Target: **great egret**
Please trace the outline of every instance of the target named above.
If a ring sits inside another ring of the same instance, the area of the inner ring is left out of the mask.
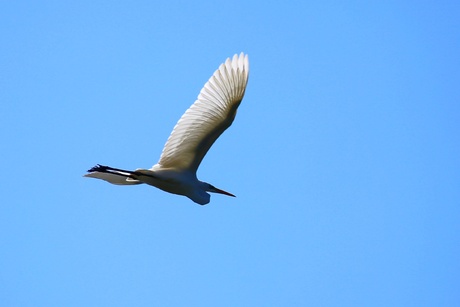
[[[210,202],[210,196],[207,192],[218,193],[235,197],[233,194],[217,188],[210,184],[197,180],[196,171],[203,158],[217,138],[231,125],[244,95],[248,79],[249,67],[248,56],[241,53],[239,56],[235,54],[232,59],[228,58],[215,72],[202,89],[196,101],[182,116],[175,126],[164,147],[158,163],[150,169],[138,169],[131,171],[105,166],[99,164],[89,170],[85,177],[101,179],[113,184],[122,185],[131,185],[145,183],[170,193],[186,196],[202,206]]]

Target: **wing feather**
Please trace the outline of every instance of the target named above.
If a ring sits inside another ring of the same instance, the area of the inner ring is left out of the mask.
[[[242,53],[239,55],[234,55],[233,59],[228,58],[215,72],[202,89],[197,99],[194,103],[184,114],[177,123],[167,141],[164,147],[157,166],[161,168],[172,168],[182,170],[188,169],[192,171],[196,171],[204,156],[215,141],[232,123],[236,114],[237,109],[243,98],[248,80],[249,67],[248,56]]]

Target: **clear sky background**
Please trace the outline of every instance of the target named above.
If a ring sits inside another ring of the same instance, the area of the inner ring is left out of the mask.
[[[456,1],[211,1],[2,1],[0,8],[0,125],[1,156],[0,203],[0,306],[460,306],[460,3]],[[157,162],[163,146],[177,120],[194,101],[205,82],[226,58],[242,51],[250,55],[250,76],[247,91],[234,124],[214,145],[200,167],[198,177],[238,196],[213,195],[210,204],[201,207],[188,199],[147,186],[121,187],[82,177],[86,170],[98,163],[126,169],[148,168]]]

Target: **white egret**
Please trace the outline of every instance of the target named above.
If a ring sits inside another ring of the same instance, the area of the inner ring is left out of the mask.
[[[241,53],[239,56],[235,54],[232,59],[228,58],[215,72],[204,86],[195,102],[182,116],[175,126],[164,147],[158,163],[149,169],[138,169],[131,171],[105,166],[99,164],[89,170],[85,177],[101,179],[113,184],[122,185],[148,184],[170,193],[186,196],[202,206],[210,202],[210,196],[207,192],[218,193],[235,197],[230,193],[219,189],[210,184],[197,180],[196,172],[203,158],[217,138],[231,125],[244,95],[248,79],[249,67],[248,56]]]

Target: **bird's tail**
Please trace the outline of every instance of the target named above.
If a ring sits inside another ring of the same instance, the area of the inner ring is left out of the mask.
[[[99,164],[87,171],[90,173],[84,175],[84,177],[87,177],[101,179],[113,184],[120,185],[133,185],[143,183],[133,178],[132,172],[101,165]]]

